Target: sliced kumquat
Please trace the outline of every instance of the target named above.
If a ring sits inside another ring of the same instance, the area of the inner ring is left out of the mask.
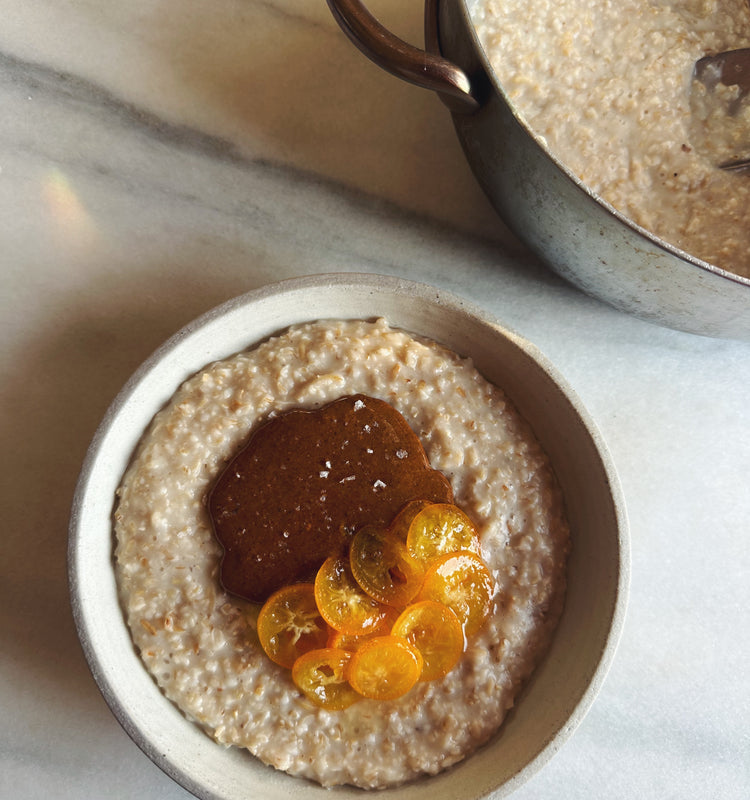
[[[388,530],[395,539],[406,542],[409,528],[414,517],[423,509],[432,504],[432,502],[427,500],[412,500],[405,505],[398,513],[391,523]]]
[[[257,622],[257,632],[262,647],[271,660],[284,667],[291,668],[298,657],[306,652],[326,645],[329,633],[328,627],[318,610],[316,603],[313,584],[309,583],[300,583],[283,587],[271,595],[260,610]]]
[[[417,682],[422,670],[422,657],[419,651],[407,640],[401,637],[389,635],[374,638],[366,642],[352,655],[347,674],[351,686],[359,693],[368,698],[378,700],[393,700],[406,694]]]
[[[413,599],[421,587],[424,569],[420,562],[410,556],[404,543],[390,536],[387,531],[370,526],[366,526],[358,531],[351,542],[350,551],[350,565],[353,576],[367,594],[382,603],[401,608]]]
[[[332,711],[342,710],[361,699],[361,695],[352,688],[346,676],[348,667],[352,654],[342,649],[332,648],[325,648],[309,651],[296,660],[292,668],[292,679],[296,686],[317,706]]]
[[[391,631],[392,635],[403,637],[418,649],[424,659],[420,680],[429,681],[444,677],[453,669],[463,653],[465,641],[461,622],[453,610],[444,604],[430,600],[424,600],[408,606],[397,619]]]
[[[472,552],[462,551],[455,553],[449,553],[434,560],[427,569],[423,585],[417,600],[431,600],[445,604],[455,612],[462,624],[466,637],[477,633],[490,613],[493,593],[493,581],[489,570],[481,558]]]
[[[315,598],[319,612],[328,624],[337,631],[348,634],[359,635],[382,629],[387,625],[389,618],[388,608],[364,592],[352,574],[348,558],[330,557],[324,563],[316,575],[314,587]]]
[[[494,589],[491,573],[482,559],[477,531],[468,517],[453,504],[416,500],[406,505],[387,529],[367,527],[355,533],[347,555],[329,557],[321,567],[313,583],[289,585],[272,594],[257,614],[257,631],[262,648],[274,662],[290,669],[293,682],[316,706],[333,711],[344,709],[359,699],[393,700],[409,692],[417,681],[432,681],[446,676],[461,658],[467,637],[479,631],[491,610]]]
[[[334,629],[330,629],[327,645],[330,648],[337,648],[346,650],[352,652],[356,650],[365,642],[371,639],[379,633],[373,633],[357,635],[343,633]]]
[[[427,562],[434,558],[451,552],[468,551],[481,555],[479,539],[475,526],[465,513],[453,504],[438,503],[429,505],[418,512],[410,524],[407,536],[407,549],[413,557],[423,562]]]

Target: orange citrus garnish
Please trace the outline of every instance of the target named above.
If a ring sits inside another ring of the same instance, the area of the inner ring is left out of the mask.
[[[407,548],[410,554],[419,561],[426,562],[438,556],[457,551],[469,551],[480,555],[481,551],[478,534],[472,521],[456,505],[439,503],[427,506],[417,513],[409,526],[407,537]]]
[[[358,530],[351,543],[350,550],[350,565],[353,576],[366,593],[382,603],[401,608],[411,601],[421,587],[423,572],[423,566],[409,555],[403,542],[391,537],[389,532],[368,526]]]
[[[331,628],[326,647],[343,649],[353,653],[356,650],[365,642],[379,634],[373,633],[357,635],[342,633]]]
[[[397,636],[380,636],[365,642],[351,657],[347,672],[350,684],[360,695],[377,700],[391,700],[400,697],[408,692],[418,680],[422,670],[422,657],[419,651],[405,639]]]
[[[407,607],[398,618],[391,631],[392,635],[403,637],[419,650],[423,658],[423,664],[420,680],[429,681],[441,678],[450,672],[462,655],[464,648],[464,635],[461,622],[453,610],[444,604],[430,600],[423,600]]]
[[[296,660],[292,668],[292,679],[296,686],[316,705],[327,710],[342,710],[362,698],[351,686],[346,677],[347,668],[351,658],[351,653],[341,649],[331,648],[324,648],[309,651]]]
[[[257,632],[262,647],[272,661],[291,670],[293,683],[317,706],[334,711],[344,709],[362,697],[378,700],[393,700],[409,692],[416,682],[440,679],[453,669],[463,654],[466,638],[479,630],[491,611],[494,587],[489,569],[482,558],[477,531],[466,515],[454,505],[419,500],[406,505],[387,529],[366,527],[356,532],[346,555],[329,557],[320,568],[313,583],[290,584],[271,595],[258,613]]]
[[[315,578],[314,589],[315,598],[319,612],[328,624],[337,631],[348,634],[359,635],[379,630],[388,622],[388,609],[363,591],[352,574],[348,559],[333,556],[328,558],[320,568]]]
[[[423,586],[417,600],[432,600],[448,606],[455,612],[462,624],[466,636],[470,636],[478,632],[490,612],[493,593],[493,582],[489,570],[481,558],[473,552],[462,551],[454,553],[449,553],[434,560],[427,569]]]
[[[407,538],[408,530],[411,523],[415,516],[423,509],[432,504],[429,500],[412,500],[405,505],[398,513],[389,526],[389,531],[393,537],[405,543]]]
[[[307,651],[326,646],[329,633],[328,628],[316,605],[313,583],[301,583],[283,587],[271,595],[262,607],[257,620],[257,632],[262,647],[271,660],[284,667],[291,668],[296,659]]]

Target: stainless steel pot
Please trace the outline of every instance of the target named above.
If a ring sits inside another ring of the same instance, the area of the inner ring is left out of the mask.
[[[632,223],[587,188],[537,140],[516,113],[493,72],[472,25],[465,0],[425,0],[425,51],[407,44],[384,28],[358,0],[328,0],[328,6],[344,31],[360,50],[384,69],[412,83],[438,92],[452,113],[454,125],[474,174],[500,215],[515,234],[560,275],[589,294],[620,309],[657,324],[702,335],[750,340],[750,280],[717,268],[674,247]]]

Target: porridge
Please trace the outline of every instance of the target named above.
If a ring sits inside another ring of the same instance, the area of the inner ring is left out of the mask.
[[[494,70],[513,104],[546,146],[588,186],[633,221],[689,253],[742,276],[750,277],[750,173],[721,170],[716,167],[731,154],[730,144],[740,143],[740,155],[750,156],[750,95],[744,98],[734,119],[710,102],[700,83],[691,81],[694,63],[704,55],[750,47],[750,4],[745,0],[673,0],[659,4],[645,0],[532,0],[470,0],[472,18]],[[737,100],[738,88],[719,87],[729,103]]]
[[[294,327],[251,350],[211,365],[184,383],[149,427],[122,482],[115,511],[116,567],[121,600],[134,641],[146,666],[166,696],[219,743],[245,748],[269,765],[328,786],[347,783],[366,788],[391,786],[448,768],[488,740],[500,725],[551,638],[563,604],[568,535],[561,497],[547,459],[530,430],[500,390],[483,380],[471,363],[432,343],[415,338],[380,321],[313,322]],[[286,670],[269,660],[258,643],[258,607],[225,592],[219,580],[222,549],[213,535],[204,499],[215,479],[259,424],[288,410],[319,408],[345,395],[361,394],[384,400],[403,415],[422,444],[431,466],[449,479],[456,503],[475,522],[495,592],[489,616],[479,631],[469,638],[456,666],[441,679],[420,683],[396,700],[362,700],[338,712],[316,707],[296,688]]]

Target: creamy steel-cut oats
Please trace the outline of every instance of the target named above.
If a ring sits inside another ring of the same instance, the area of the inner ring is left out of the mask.
[[[117,575],[122,602],[135,644],[150,672],[167,697],[219,742],[246,748],[267,764],[328,786],[345,783],[367,788],[384,787],[440,771],[470,754],[496,731],[549,642],[563,603],[568,534],[561,498],[546,457],[528,427],[499,389],[486,382],[469,362],[430,342],[419,340],[381,321],[324,321],[297,326],[249,351],[211,365],[186,382],[151,423],[123,480],[115,513]],[[224,592],[218,578],[221,549],[213,537],[204,502],[205,494],[222,467],[260,422],[289,408],[313,408],[357,392],[392,403],[417,433],[433,466],[449,478],[457,502],[478,524],[484,556],[498,588],[491,616],[452,671],[440,680],[420,684],[396,701],[363,700],[340,712],[315,708],[294,686],[287,671],[271,662],[261,650],[255,630],[257,608]]]
[[[730,136],[740,147],[737,154],[750,156],[750,96],[745,97],[735,118],[717,110],[718,104],[705,102],[706,94],[698,83],[691,108],[691,82],[695,61],[706,55],[750,46],[750,4],[745,0],[616,0],[470,0],[471,17],[496,75],[518,112],[552,152],[585,184],[633,221],[689,253],[725,269],[750,278],[750,172],[734,173],[716,168],[734,150],[726,146]],[[738,88],[718,87],[725,96],[738,97]]]

